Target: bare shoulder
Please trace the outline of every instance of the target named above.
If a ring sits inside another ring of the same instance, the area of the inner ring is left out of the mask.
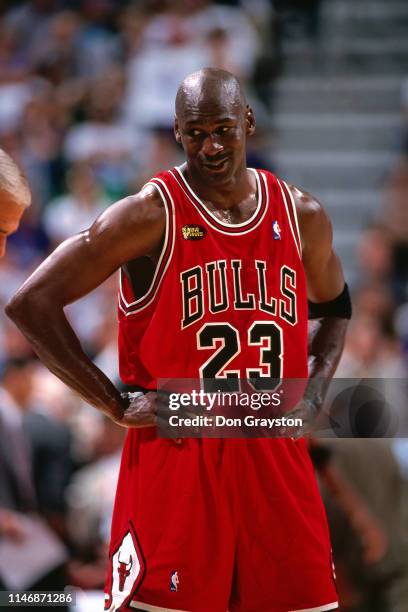
[[[299,223],[300,234],[303,248],[307,247],[311,241],[317,240],[322,241],[327,240],[331,241],[332,237],[332,228],[330,219],[328,215],[320,201],[308,192],[304,191],[293,185],[288,185],[294,200]]]
[[[128,196],[129,203],[128,205],[132,207],[136,214],[148,218],[159,218],[165,214],[165,210],[163,201],[156,187],[151,184],[147,184],[135,195]]]
[[[165,211],[162,199],[156,188],[152,185],[146,185],[141,191],[136,194],[128,196],[110,206],[99,218],[99,222],[110,223],[125,222],[125,227],[134,224],[159,222],[165,218]]]
[[[87,233],[90,242],[96,244],[99,250],[101,245],[110,245],[117,244],[114,248],[120,250],[122,262],[141,255],[146,255],[155,251],[158,247],[165,231],[166,221],[166,212],[160,195],[153,185],[147,185],[138,193],[127,197],[113,204],[100,215],[89,229]]]
[[[333,233],[330,219],[321,203],[312,195],[294,186],[289,186],[290,190],[294,199],[295,203],[303,249],[302,258],[307,280],[308,298],[314,302],[322,302],[331,300],[338,296],[344,287],[344,278],[341,263],[333,248]]]

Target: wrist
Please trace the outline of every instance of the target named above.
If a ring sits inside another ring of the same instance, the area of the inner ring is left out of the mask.
[[[306,395],[303,399],[303,400],[307,407],[307,409],[311,417],[313,418],[317,417],[321,409],[322,405],[322,401],[320,397],[315,395],[311,396],[311,397]]]

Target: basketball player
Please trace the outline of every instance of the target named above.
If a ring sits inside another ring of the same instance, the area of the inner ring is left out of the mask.
[[[178,90],[176,101],[175,136],[185,151],[186,164],[153,177],[137,195],[126,198],[105,211],[89,229],[64,242],[30,277],[7,306],[7,313],[19,326],[48,368],[88,401],[119,424],[130,428],[124,448],[113,520],[105,610],[224,612],[320,612],[338,609],[325,516],[304,439],[184,439],[179,442],[158,438],[154,427],[157,378],[215,378],[220,387],[227,377],[263,378],[265,383],[272,377],[308,377],[307,295],[314,323],[309,338],[310,384],[297,412],[310,421],[321,406],[327,381],[333,374],[342,350],[350,304],[339,260],[333,251],[331,224],[318,201],[265,171],[246,168],[246,140],[255,130],[255,118],[234,75],[218,69],[204,69],[187,77]],[[92,290],[120,268],[119,345],[121,380],[144,388],[147,392],[130,404],[86,355],[64,314],[64,307]]]
[[[0,148],[0,257],[4,256],[6,249],[6,245],[7,237],[17,230],[23,213],[26,207],[30,206],[31,200],[31,193],[27,182],[20,169],[9,155]]]

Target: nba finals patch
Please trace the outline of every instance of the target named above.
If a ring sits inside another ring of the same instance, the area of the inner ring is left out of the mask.
[[[205,237],[206,233],[206,229],[199,225],[184,225],[182,228],[182,235],[185,240],[199,240]]]
[[[281,230],[280,228],[277,220],[276,220],[272,222],[272,226],[273,238],[275,240],[280,240],[281,238]]]

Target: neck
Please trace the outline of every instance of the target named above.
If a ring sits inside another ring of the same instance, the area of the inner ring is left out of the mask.
[[[216,207],[224,210],[234,207],[255,193],[256,187],[253,177],[244,164],[239,169],[229,182],[218,184],[209,184],[204,182],[202,178],[196,175],[193,168],[189,167],[187,162],[180,167],[183,173],[190,186],[193,190],[202,200],[211,202]]]

